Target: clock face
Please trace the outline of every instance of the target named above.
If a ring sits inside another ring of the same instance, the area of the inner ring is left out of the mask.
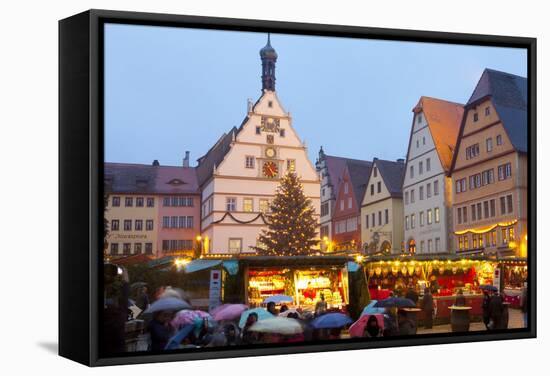
[[[280,120],[275,118],[269,117],[262,117],[261,120],[261,127],[262,131],[271,132],[278,132],[280,127]]]
[[[278,167],[276,163],[272,161],[268,161],[263,163],[262,172],[265,177],[273,178],[277,176],[278,176]]]
[[[273,148],[270,147],[265,150],[265,154],[268,158],[272,158],[275,157],[276,153],[274,148]]]

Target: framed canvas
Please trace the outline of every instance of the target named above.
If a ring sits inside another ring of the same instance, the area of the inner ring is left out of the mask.
[[[90,366],[513,339],[536,337],[536,39],[520,37],[464,34],[98,10],[91,10],[59,21],[59,138],[60,143],[59,354]]]

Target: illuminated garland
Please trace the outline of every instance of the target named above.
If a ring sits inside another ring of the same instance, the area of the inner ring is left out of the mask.
[[[503,222],[495,224],[485,228],[477,229],[469,229],[461,231],[457,231],[453,233],[456,235],[462,235],[468,233],[479,234],[483,234],[491,231],[498,227],[506,227],[511,226],[517,223],[517,220],[514,220],[510,222]]]
[[[243,221],[239,220],[233,216],[233,214],[229,212],[226,212],[222,217],[222,218],[216,221],[213,221],[213,224],[217,224],[223,222],[226,217],[228,216],[236,222],[240,224],[247,224],[251,223],[255,221],[259,218],[261,218],[265,225],[267,222],[263,214],[264,213],[259,213],[257,216],[252,219],[248,221]]]

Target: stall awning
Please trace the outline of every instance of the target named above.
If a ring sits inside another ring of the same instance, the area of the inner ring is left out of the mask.
[[[198,259],[192,261],[188,264],[184,266],[184,269],[186,273],[191,273],[202,270],[214,267],[215,266],[222,264],[222,260],[210,260]]]

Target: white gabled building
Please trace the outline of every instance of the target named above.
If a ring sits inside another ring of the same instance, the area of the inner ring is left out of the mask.
[[[413,110],[413,120],[409,142],[403,186],[404,210],[404,233],[405,251],[409,253],[426,254],[449,253],[453,252],[452,231],[452,187],[451,178],[447,176],[449,172],[463,114],[463,106],[460,104],[423,96]]]
[[[246,116],[239,128],[235,127],[221,137],[215,145],[202,157],[198,160],[197,174],[202,193],[201,204],[201,234],[204,241],[204,252],[209,253],[249,253],[255,251],[251,248],[256,246],[261,229],[267,228],[263,213],[267,211],[282,177],[290,170],[294,170],[301,179],[306,196],[311,199],[317,215],[320,209],[320,182],[315,167],[308,158],[306,145],[301,141],[292,125],[291,115],[285,111],[277,96],[275,89],[275,66],[277,54],[269,42],[260,52],[262,63],[262,95],[254,105],[250,105]]]

